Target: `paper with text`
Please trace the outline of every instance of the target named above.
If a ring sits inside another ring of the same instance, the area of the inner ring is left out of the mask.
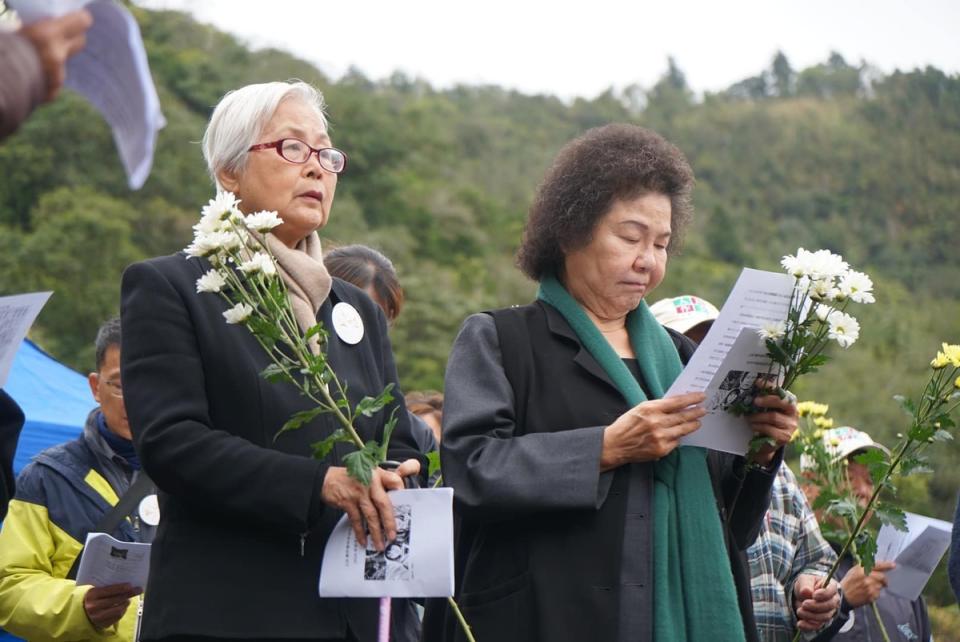
[[[878,534],[876,560],[896,562],[897,567],[887,573],[887,590],[893,594],[911,600],[917,600],[950,544],[952,524],[946,521],[906,512],[907,531],[900,531],[887,524],[883,525]]]
[[[0,389],[4,386],[9,375],[15,356],[20,345],[34,321],[52,293],[48,291],[0,297]]]
[[[680,444],[688,446],[697,446],[741,455],[747,453],[753,433],[744,417],[734,415],[727,410],[733,403],[755,392],[755,381],[766,378],[771,369],[771,361],[766,352],[766,347],[754,328],[742,327],[737,338],[730,347],[714,376],[704,391],[707,397],[704,404],[708,414],[701,419],[701,428],[683,438]]]
[[[325,548],[319,583],[320,597],[448,597],[453,595],[454,584],[452,488],[396,490],[389,493],[397,524],[397,536],[381,553],[375,550],[369,537],[367,548],[359,544],[346,516],[342,517],[330,535]]]
[[[157,133],[166,123],[161,111],[157,92],[151,76],[146,53],[138,25],[128,10],[120,4],[111,0],[8,0],[7,4],[16,11],[25,25],[47,17],[54,17],[85,7],[93,16],[93,24],[87,33],[85,49],[68,59],[65,86],[84,96],[104,117],[111,129],[131,189],[139,189],[147,179],[152,165]]]
[[[149,571],[151,545],[144,543],[122,542],[105,533],[88,533],[78,569],[76,581],[78,585],[92,585],[98,587],[126,583],[145,590]]]
[[[682,372],[666,393],[666,397],[692,392],[716,393],[724,386],[732,386],[731,372],[740,374],[740,384],[749,377],[751,372],[766,372],[769,361],[765,356],[766,348],[760,341],[756,330],[768,323],[786,322],[795,282],[788,274],[744,268],[710,330]],[[695,445],[741,454],[747,451],[751,434],[745,418],[714,410],[703,418],[701,428],[681,441],[682,445]],[[746,441],[741,440],[740,435],[746,435]],[[729,363],[724,362],[732,352]],[[735,426],[740,426],[743,430],[734,430]],[[746,327],[750,331],[741,333]],[[742,335],[741,343],[736,343]]]

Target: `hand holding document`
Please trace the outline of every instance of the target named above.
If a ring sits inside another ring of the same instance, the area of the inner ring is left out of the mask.
[[[17,350],[37,316],[53,292],[38,292],[32,293],[0,297],[0,387],[4,386],[9,375]]]
[[[448,597],[454,594],[452,488],[396,490],[389,493],[397,524],[397,536],[381,553],[372,548],[372,541],[366,548],[359,544],[345,515],[330,534],[324,553],[319,583],[320,597]]]
[[[158,96],[150,73],[145,49],[137,23],[125,7],[111,0],[8,0],[7,4],[17,12],[25,24],[86,8],[93,17],[93,25],[87,33],[85,48],[68,60],[65,85],[83,95],[103,116],[110,126],[131,189],[139,189],[150,174],[157,132],[167,124],[161,112]]]
[[[906,516],[907,520],[907,531],[900,531],[889,525],[884,525],[878,534],[876,560],[893,560],[898,566],[887,573],[887,590],[893,594],[911,600],[916,600],[939,563],[950,544],[952,523],[907,512]]]
[[[125,583],[142,589],[146,587],[149,570],[151,544],[122,542],[104,533],[88,533],[78,569],[76,581],[78,585],[92,585],[98,587]]]
[[[786,321],[795,281],[790,275],[744,268],[715,322],[683,371],[664,396],[668,397],[691,392],[704,392],[708,395],[705,404],[708,414],[701,419],[701,429],[683,438],[682,444],[702,447],[738,454],[747,453],[752,434],[745,418],[730,413],[725,410],[736,396],[752,388],[755,381],[770,372],[771,362],[757,332],[764,324]]]

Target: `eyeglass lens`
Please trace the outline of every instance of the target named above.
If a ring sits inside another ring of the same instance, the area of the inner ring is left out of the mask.
[[[280,151],[282,156],[289,161],[297,163],[303,163],[307,161],[313,150],[303,142],[296,139],[287,139],[282,142]],[[331,172],[338,173],[343,170],[345,163],[345,158],[342,152],[334,148],[325,148],[318,151],[318,158],[321,166]]]

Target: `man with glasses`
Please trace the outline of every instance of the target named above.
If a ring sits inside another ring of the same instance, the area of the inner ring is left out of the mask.
[[[89,374],[88,381],[98,406],[90,413],[80,438],[42,451],[21,473],[0,536],[0,628],[29,640],[68,639],[133,640],[141,588],[122,584],[98,587],[78,586],[74,579],[77,561],[88,533],[104,530],[121,541],[151,542],[160,516],[151,485],[138,484],[131,490],[141,468],[131,440],[120,376],[120,319],[115,317],[101,326],[96,339],[96,371]],[[129,491],[133,500],[131,512],[112,510]],[[112,521],[118,525],[112,528],[104,525]]]

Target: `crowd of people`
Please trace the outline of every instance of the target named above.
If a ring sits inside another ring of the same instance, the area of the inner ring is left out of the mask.
[[[444,484],[454,489],[456,601],[478,641],[789,640],[800,630],[808,641],[877,639],[877,615],[899,640],[932,640],[924,602],[899,599],[883,590],[891,563],[882,560],[869,574],[846,558],[835,581],[822,582],[837,553],[822,536],[805,487],[784,462],[784,450],[798,426],[796,400],[760,390],[746,423],[768,443],[744,457],[680,445],[683,437],[701,427],[703,393],[663,397],[716,317],[716,307],[692,294],[647,305],[692,219],[694,174],[681,151],[657,133],[637,126],[614,124],[589,130],[563,147],[537,190],[518,251],[518,267],[540,287],[535,302],[467,317],[450,352],[443,394],[430,391],[395,397],[382,412],[359,417],[356,428],[365,440],[382,437],[386,416],[398,419],[387,451],[397,470],[376,469],[368,486],[348,474],[339,445],[322,461],[311,457],[311,446],[337,429],[333,417],[321,415],[279,440],[273,434],[293,413],[311,408],[293,386],[268,382],[258,375],[270,362],[259,342],[240,325],[225,326],[221,298],[196,296],[196,281],[211,267],[206,259],[171,254],[129,266],[118,289],[121,313],[98,332],[90,388],[97,403],[79,439],[42,452],[20,473],[0,535],[0,628],[32,640],[377,640],[377,600],[318,598],[316,585],[325,545],[336,522],[346,514],[359,540],[381,551],[397,534],[389,493],[411,477],[426,485],[426,455],[439,448]],[[403,307],[403,291],[392,262],[374,249],[354,244],[323,253],[318,233],[329,221],[347,154],[333,146],[321,93],[303,82],[252,84],[227,93],[213,111],[201,146],[215,189],[234,193],[243,212],[276,211],[282,223],[263,238],[276,258],[300,330],[331,324],[334,305],[347,305],[363,327],[362,341],[348,342],[333,333],[322,349],[353,404],[391,384],[401,390],[388,331]],[[152,543],[148,585],[78,586],[75,565],[89,532],[106,532],[123,541]],[[458,618],[446,600],[427,600],[424,614],[410,600],[393,600],[390,639],[434,642],[466,639]],[[837,459],[847,459],[851,484],[863,498],[873,491],[855,455],[881,446],[862,431],[846,428],[830,434]],[[24,419],[14,400],[0,392],[0,431],[14,440]],[[9,437],[2,445],[4,493],[14,488]]]

